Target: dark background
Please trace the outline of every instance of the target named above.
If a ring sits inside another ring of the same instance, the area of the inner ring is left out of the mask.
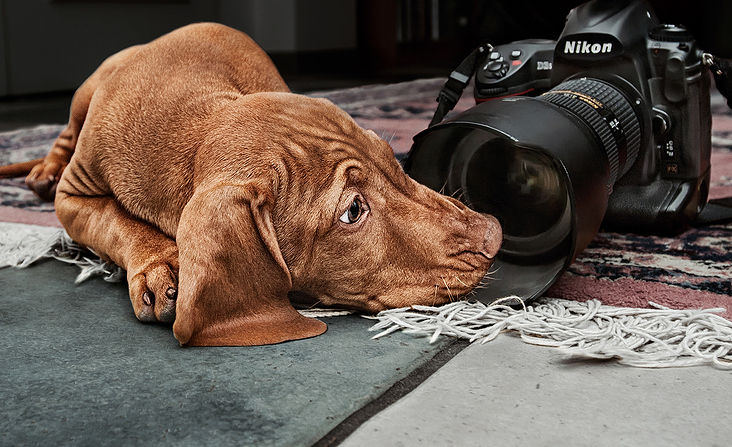
[[[582,1],[554,0],[0,0],[0,103],[33,96],[73,91],[108,56],[130,45],[146,42],[185,24],[200,21],[217,21],[249,33],[270,55],[293,89],[298,91],[445,76],[482,41],[496,45],[526,38],[558,38],[567,13]],[[732,18],[732,2],[715,0],[651,0],[652,4],[662,22],[687,25],[705,50],[724,57],[732,57],[732,28],[727,24]]]
[[[439,2],[440,26],[438,41],[430,37],[431,3],[426,1],[359,0],[358,5],[358,22],[359,50],[365,58],[365,69],[373,71],[413,67],[454,67],[483,40],[495,45],[528,38],[557,39],[562,30],[567,13],[583,1],[554,0],[550,1],[522,0],[456,0]],[[716,0],[651,0],[651,4],[662,23],[682,24],[691,29],[703,49],[721,57],[732,57],[732,2]]]

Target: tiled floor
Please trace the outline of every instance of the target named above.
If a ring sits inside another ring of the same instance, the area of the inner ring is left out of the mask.
[[[374,400],[395,383],[405,388],[405,377],[455,341],[446,339],[432,345],[425,339],[399,334],[371,341],[368,329],[374,322],[356,315],[322,318],[329,328],[322,336],[275,345],[247,347],[180,348],[169,325],[141,324],[133,315],[125,283],[107,283],[98,276],[74,285],[77,268],[51,259],[23,269],[0,269],[0,350],[4,362],[0,374],[0,446],[33,445],[89,445],[106,446],[143,445],[282,446],[310,446],[331,432],[342,420]],[[0,223],[0,235],[8,229]]]

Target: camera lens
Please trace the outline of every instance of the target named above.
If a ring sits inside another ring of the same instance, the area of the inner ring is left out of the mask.
[[[632,90],[624,84],[617,86],[600,79],[579,78],[567,80],[540,97],[509,97],[484,102],[417,135],[405,165],[406,172],[416,180],[436,190],[458,197],[475,210],[494,215],[503,227],[504,240],[487,287],[477,292],[478,298],[487,302],[504,296],[515,295],[530,299],[544,292],[585,248],[600,228],[613,185],[629,170],[638,155],[641,142],[640,112],[636,113],[637,105],[629,99]]]
[[[604,81],[588,78],[580,78],[566,81],[542,95],[538,99],[558,106],[573,114],[584,122],[601,142],[602,146],[605,150],[608,158],[610,173],[608,184],[610,191],[615,182],[632,166],[639,152],[641,136],[640,123],[629,100],[614,86]]]

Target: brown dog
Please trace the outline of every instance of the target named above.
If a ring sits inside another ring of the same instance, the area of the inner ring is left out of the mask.
[[[328,101],[292,94],[265,53],[246,35],[218,24],[199,24],[183,27],[146,45],[129,48],[109,58],[75,93],[69,123],[44,161],[33,169],[26,183],[42,197],[54,197],[58,217],[72,238],[127,270],[130,296],[135,313],[141,321],[173,322],[175,337],[184,345],[261,345],[315,336],[326,331],[325,323],[300,315],[289,302],[288,292],[299,292],[323,303],[371,311],[417,304],[442,304],[469,292],[482,280],[501,244],[501,231],[496,219],[472,211],[458,201],[436,193],[406,177],[386,142],[358,126],[348,115]]]

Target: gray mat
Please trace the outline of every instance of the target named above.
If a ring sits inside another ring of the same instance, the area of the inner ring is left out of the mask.
[[[97,277],[79,285],[72,284],[78,268],[49,260],[24,270],[0,269],[0,428],[0,445],[92,445],[99,446],[150,445],[249,445],[310,446],[352,413],[367,404],[450,343],[446,338],[431,346],[426,339],[400,334],[370,341],[372,321],[356,316],[325,318],[330,328],[324,335],[311,339],[263,347],[223,348],[180,348],[169,326],[140,324],[132,313],[125,284],[106,283]]]

